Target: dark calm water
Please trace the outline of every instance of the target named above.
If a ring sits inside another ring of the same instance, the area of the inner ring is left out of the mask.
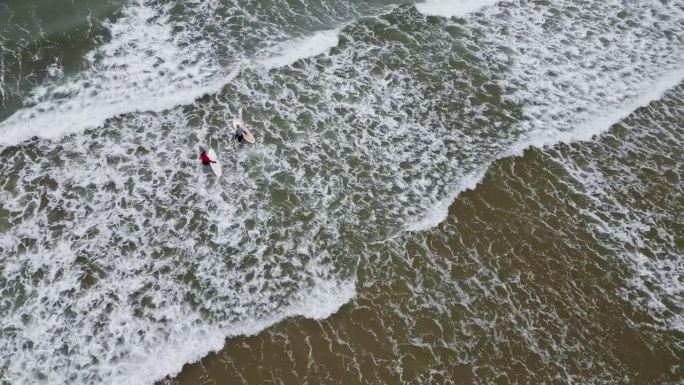
[[[212,383],[454,383],[679,383],[684,381],[684,87],[684,7],[678,1],[501,1],[433,0],[418,4],[387,1],[62,1],[0,2],[0,378],[2,384],[152,384],[170,374],[181,384]],[[246,147],[230,141],[229,121],[236,116],[252,123],[258,144]],[[205,142],[215,148],[225,168],[219,180],[197,161],[197,146]]]

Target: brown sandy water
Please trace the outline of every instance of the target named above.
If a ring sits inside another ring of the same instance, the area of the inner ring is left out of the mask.
[[[594,1],[464,0],[324,0],[313,2],[282,0],[0,0],[0,385],[77,384],[149,385],[214,351],[222,351],[186,368],[176,383],[681,383],[684,284],[682,250],[682,80],[684,76],[684,8],[675,0]],[[253,126],[258,145],[246,147],[230,140],[232,118],[241,118]],[[196,160],[200,144],[214,147],[225,169],[219,180]],[[586,142],[541,149],[522,150],[581,139]],[[457,194],[481,181],[473,191]]]
[[[382,243],[366,245],[366,253],[358,268],[357,297],[330,318],[320,321],[299,318],[289,319],[253,336],[228,339],[224,349],[184,368],[173,384],[502,384],[549,383],[672,384],[684,382],[681,285],[684,242],[684,199],[682,182],[684,163],[683,89],[682,85],[663,99],[633,113],[629,118],[594,140],[542,149],[532,148],[520,157],[505,158],[493,164],[483,181],[473,190],[462,193],[450,207],[447,220],[431,230],[404,234]],[[650,290],[670,284],[670,291],[657,306]],[[628,234],[621,231],[638,223],[646,227]],[[634,254],[645,259],[636,264]]]

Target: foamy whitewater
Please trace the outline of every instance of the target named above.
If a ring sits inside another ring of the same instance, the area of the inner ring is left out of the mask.
[[[681,279],[682,260],[676,249],[676,236],[663,225],[673,213],[663,210],[638,194],[651,195],[654,187],[640,180],[637,171],[649,170],[665,176],[672,172],[668,163],[670,154],[658,151],[673,145],[680,147],[683,140],[681,133],[664,125],[654,128],[637,119],[624,116],[620,123],[629,130],[625,141],[621,141],[619,151],[605,151],[601,157],[593,157],[594,162],[588,164],[574,159],[586,155],[578,151],[555,155],[558,161],[576,182],[568,188],[590,199],[591,205],[581,213],[589,217],[596,223],[591,230],[606,248],[614,250],[631,274],[628,284],[620,294],[624,300],[638,307],[646,308],[657,321],[656,327],[680,332],[684,330],[684,315],[676,310],[684,305],[684,284]],[[649,111],[653,120],[676,121],[683,111],[682,103],[673,107],[655,103]],[[682,194],[682,184],[678,183],[663,198],[676,200]],[[608,135],[606,142],[592,146],[588,150],[611,148],[610,139],[615,139],[615,135]],[[635,167],[630,158],[637,156],[640,161],[639,169]],[[681,96],[673,94],[668,97],[681,103]],[[662,244],[654,241],[654,237],[667,240]],[[679,72],[680,91],[683,77]],[[659,92],[658,88],[654,86],[653,92]]]
[[[5,294],[1,308],[0,366],[3,381],[13,384],[149,384],[222,347],[227,337],[254,334],[287,317],[326,318],[355,297],[356,267],[365,242],[379,242],[405,231],[420,231],[440,224],[458,193],[475,187],[493,160],[519,154],[527,147],[590,139],[682,82],[684,76],[683,9],[673,1],[609,1],[578,6],[571,0],[542,5],[519,1],[428,1],[415,4],[323,1],[299,8],[281,0],[259,12],[250,12],[243,3],[133,1],[107,25],[111,37],[85,56],[87,70],[34,88],[23,100],[23,107],[0,123],[0,150],[6,151],[0,200],[11,230],[0,232],[0,286]],[[682,293],[675,274],[662,274],[663,267],[630,254],[619,261],[653,277],[652,303],[634,303],[647,309],[667,327],[681,330],[681,319],[660,312],[661,293]],[[258,144],[247,149],[229,141],[228,121],[238,115],[253,124]],[[216,148],[226,171],[218,181],[196,162],[196,147],[201,142]],[[567,167],[577,178],[596,180],[597,171],[579,172],[570,163]],[[597,195],[607,189],[597,182]],[[619,224],[613,235],[630,225]]]
[[[483,7],[496,4],[498,0],[427,0],[423,2],[416,3],[416,8],[422,13],[426,15],[449,17],[462,17]]]
[[[35,136],[52,139],[101,125],[109,118],[132,112],[159,111],[179,105],[189,104],[202,95],[218,92],[225,85],[236,77],[242,64],[239,56],[223,67],[211,54],[212,47],[206,42],[183,44],[182,39],[192,40],[195,36],[174,37],[168,14],[170,6],[154,7],[140,0],[126,9],[126,14],[114,24],[108,25],[113,37],[110,42],[90,53],[86,57],[91,69],[65,84],[51,84],[35,89],[25,102],[29,107],[19,111],[0,124],[0,145],[16,144]],[[276,54],[260,61],[266,68],[275,68],[291,64],[300,59],[324,53],[337,43],[337,34],[335,30],[318,32],[308,36],[274,44],[270,51]]]

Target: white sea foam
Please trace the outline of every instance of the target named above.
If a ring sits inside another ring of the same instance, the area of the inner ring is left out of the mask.
[[[589,118],[585,121],[580,123],[570,131],[562,131],[551,129],[537,128],[531,131],[515,143],[504,153],[503,157],[522,155],[524,150],[531,147],[542,147],[554,145],[560,143],[569,143],[589,140],[598,135],[605,132],[641,107],[645,107],[651,102],[661,99],[664,94],[681,83],[684,79],[684,68],[672,71],[653,81],[639,86],[642,91],[622,104],[615,106],[611,111],[597,111],[596,116]]]
[[[112,380],[111,384],[138,384],[143,385],[162,378],[167,375],[175,375],[179,373],[184,364],[197,361],[212,352],[218,351],[223,348],[227,338],[238,336],[253,336],[286,318],[300,315],[308,318],[317,319],[326,318],[338,311],[341,306],[352,300],[356,293],[354,282],[348,282],[340,284],[331,281],[319,280],[320,286],[302,293],[294,306],[284,309],[268,317],[244,318],[238,323],[228,323],[216,325],[203,324],[198,327],[184,329],[177,333],[169,340],[152,347],[151,351],[143,350],[115,368],[111,368],[116,373]]]
[[[555,153],[555,157],[577,184],[569,183],[569,188],[586,197],[589,204],[580,211],[592,224],[589,228],[597,242],[614,252],[615,258],[629,272],[625,278],[626,284],[621,293],[624,300],[651,314],[657,322],[649,326],[684,331],[684,316],[676,310],[684,306],[684,284],[681,280],[682,261],[676,247],[677,233],[667,224],[677,220],[674,208],[678,204],[671,198],[682,194],[682,188],[663,176],[677,168],[669,161],[681,159],[681,152],[673,149],[684,145],[682,136],[677,133],[677,120],[681,113],[681,82],[678,91],[668,97],[668,105],[656,102],[641,114],[637,113],[635,119],[628,119],[622,123],[629,131],[621,135],[619,141],[611,135],[607,141],[595,144],[601,151],[591,151],[591,162],[586,161],[587,154],[575,148],[563,154]],[[654,173],[653,177],[643,178],[644,169]],[[640,319],[633,324],[644,322]],[[660,191],[652,195],[650,191]]]
[[[482,8],[496,4],[499,0],[427,0],[424,2],[416,3],[415,6],[420,12],[426,15],[449,17],[462,17],[468,14],[476,11]]]
[[[162,298],[155,298],[164,306],[157,311],[153,318],[173,320],[173,324],[166,324],[163,331],[150,322],[143,322],[133,315],[129,304],[116,308],[110,316],[104,333],[110,337],[103,339],[98,331],[97,316],[103,309],[94,309],[96,319],[79,321],[74,327],[86,329],[75,330],[68,326],[69,321],[64,315],[41,311],[37,301],[47,299],[49,308],[62,306],[60,297],[72,292],[80,286],[82,272],[74,268],[75,254],[63,243],[55,249],[42,255],[28,254],[34,271],[44,270],[51,274],[46,282],[32,289],[31,298],[24,306],[25,314],[31,314],[31,321],[27,324],[18,314],[1,322],[5,329],[23,330],[20,337],[31,344],[31,350],[15,352],[6,372],[7,379],[14,379],[14,384],[28,384],[33,382],[32,378],[25,377],[27,366],[37,355],[50,364],[63,366],[48,373],[42,372],[46,377],[44,384],[61,384],[75,380],[68,367],[87,368],[89,373],[79,377],[78,382],[98,382],[98,378],[112,384],[149,384],[169,374],[178,373],[185,363],[197,361],[211,352],[222,348],[226,338],[241,335],[253,335],[286,318],[299,315],[315,319],[327,318],[355,296],[354,281],[340,283],[319,278],[315,286],[300,293],[291,307],[283,308],[267,316],[245,317],[236,322],[202,323],[198,314],[189,313],[187,308],[181,304],[169,304]],[[124,296],[142,288],[144,282],[126,279],[120,283],[106,282],[110,295]],[[91,306],[107,302],[105,293],[93,292],[68,306],[69,311],[83,311],[82,306]],[[70,347],[70,357],[51,357],[54,342]],[[55,339],[55,330],[69,329],[72,337],[65,340]],[[117,337],[120,341],[146,341],[146,343],[115,347]],[[2,273],[8,278],[18,273],[11,264]],[[30,371],[48,369],[43,365],[33,364]],[[3,349],[15,349],[4,340],[2,345]],[[150,333],[156,333],[151,342],[146,336]],[[160,287],[168,286],[168,282],[159,282]],[[93,358],[105,360],[94,363]],[[121,290],[127,285],[129,290]],[[121,354],[121,348],[127,353]]]
[[[3,58],[0,55],[0,97],[2,100],[3,106],[5,102],[5,93],[6,95],[5,86],[5,71]],[[0,49],[2,49],[2,47],[0,44]]]
[[[372,20],[398,39],[385,43],[364,22],[348,25],[351,39],[324,64],[303,60],[290,71],[275,70],[309,56],[323,54],[338,42],[336,30],[315,32],[311,37],[289,40],[280,34],[248,61],[271,70],[251,72],[237,63],[228,72],[212,58],[213,48],[230,44],[211,36],[174,34],[166,9],[137,2],[111,27],[113,40],[91,53],[92,68],[76,79],[35,91],[31,106],[1,124],[4,143],[13,143],[34,134],[46,137],[79,130],[121,113],[169,108],[164,114],[127,114],[100,129],[100,134],[65,137],[51,156],[33,160],[21,150],[0,166],[20,176],[15,189],[10,181],[0,191],[0,197],[13,222],[11,232],[0,233],[0,247],[13,253],[0,263],[11,288],[23,283],[28,299],[1,323],[13,332],[0,339],[3,362],[9,362],[8,378],[19,384],[35,382],[38,374],[52,371],[51,383],[149,383],[222,346],[225,336],[253,334],[287,316],[326,317],[354,296],[353,278],[333,272],[353,248],[344,239],[357,236],[364,241],[402,230],[424,230],[442,221],[452,200],[462,191],[475,185],[491,161],[529,146],[587,137],[665,89],[669,79],[681,70],[681,53],[657,28],[676,28],[664,21],[650,29],[626,28],[610,17],[614,9],[597,9],[600,20],[584,21],[586,14],[572,16],[571,9],[560,9],[561,28],[547,29],[537,23],[546,13],[523,4],[498,14],[496,7],[483,9],[485,22],[477,34],[462,25],[463,41],[478,41],[479,48],[449,46],[452,38],[441,25],[418,25],[440,39],[414,48],[401,42],[412,41],[387,19]],[[472,73],[513,91],[502,96],[524,110],[514,128],[487,116],[497,104],[472,105],[468,98],[485,86],[471,83]],[[225,118],[243,110],[251,110],[268,143],[243,151],[223,143]],[[196,140],[220,140],[227,176],[215,184],[192,159]],[[249,98],[216,98],[173,109],[175,103],[191,103],[199,95],[226,86],[245,91]],[[462,60],[457,48],[475,57],[465,71],[440,64]],[[594,27],[615,47],[607,51],[600,40],[584,37]],[[58,124],[24,135],[19,129],[52,123]],[[92,286],[80,285],[84,274],[99,275]],[[51,191],[36,180],[51,177],[57,186]],[[23,243],[34,239],[37,245],[20,255]],[[98,116],[73,112],[88,107],[98,110]],[[651,7],[636,5],[635,14],[652,12]],[[550,82],[548,70],[566,77]],[[599,67],[606,64],[615,65],[612,72]],[[564,56],[584,50],[586,56]],[[421,83],[421,76],[439,85]],[[459,87],[444,78],[463,81]],[[423,23],[412,18],[399,23]],[[97,96],[91,100],[89,90],[94,88]],[[578,137],[577,127],[588,130]]]
[[[646,106],[653,101],[659,100],[664,94],[684,81],[684,70],[675,70],[650,83],[644,84],[640,87],[644,92],[618,106],[612,111],[599,113],[599,115],[587,121],[583,122],[573,129],[568,131],[562,131],[549,128],[537,128],[526,134],[504,151],[495,157],[492,161],[512,156],[521,156],[525,150],[534,147],[538,148],[555,145],[559,143],[570,143],[589,140],[598,135],[605,132],[641,107]],[[478,172],[471,173],[460,178],[458,184],[453,187],[445,198],[430,197],[426,198],[430,203],[418,221],[411,222],[404,227],[404,231],[423,231],[437,226],[448,218],[449,208],[462,192],[474,189],[484,177],[489,164]]]
[[[159,111],[181,104],[187,104],[203,94],[217,91],[238,73],[235,69],[227,71],[220,68],[209,54],[207,44],[202,42],[183,46],[172,30],[166,8],[154,7],[140,0],[126,8],[123,17],[107,26],[111,34],[111,41],[87,54],[90,69],[60,84],[54,84],[38,87],[26,102],[29,106],[15,113],[0,124],[0,145],[9,145],[18,143],[32,137],[57,138],[67,134],[99,126],[109,118],[136,111]]]
[[[0,124],[0,145],[14,145],[35,136],[50,139],[102,125],[107,119],[128,113],[151,111],[161,111],[179,105],[191,104],[198,97],[219,91],[239,74],[242,65],[236,62],[228,69],[222,69],[214,60],[210,47],[206,43],[181,44],[185,38],[172,35],[172,26],[167,17],[165,9],[157,9],[140,2],[126,9],[126,15],[115,23],[109,25],[112,35],[112,41],[88,54],[92,69],[60,85],[49,85],[36,88],[28,100],[31,106],[18,111]],[[257,61],[258,65],[271,69],[289,65],[301,59],[322,54],[337,44],[340,30],[334,29],[315,32],[311,35],[283,41],[272,45],[268,52],[270,56]]]
[[[529,12],[524,7],[507,9],[519,22],[511,24],[511,31],[504,35],[492,33],[487,36],[486,54],[508,69],[503,83],[518,90],[510,98],[522,105],[526,120],[520,124],[521,135],[494,154],[489,162],[506,157],[521,155],[525,149],[589,139],[605,131],[640,107],[660,98],[665,92],[679,84],[684,77],[684,68],[680,65],[684,59],[684,50],[671,50],[668,40],[640,34],[628,28],[624,21],[614,21],[619,28],[614,30],[607,25],[591,25],[594,21],[579,22],[567,17],[563,25],[551,27],[544,24],[544,16]],[[635,3],[631,11],[640,14],[643,19],[653,20],[648,5]],[[483,11],[490,20],[501,20],[499,10],[495,7]],[[653,10],[665,14],[673,12],[681,14],[682,10],[664,6]],[[617,12],[620,8],[613,3],[605,7]],[[431,218],[438,218],[432,209],[427,209]],[[584,41],[577,40],[585,34],[591,38]],[[602,31],[602,35],[594,35],[596,29]],[[597,59],[609,64],[598,65]],[[570,45],[573,40],[581,47]],[[449,196],[457,197],[457,193]]]
[[[269,52],[270,56],[264,59],[259,60],[259,63],[268,69],[286,66],[294,63],[298,60],[319,55],[324,53],[338,44],[339,36],[339,30],[334,29],[315,32],[314,34],[282,43],[273,48],[273,52]]]
[[[108,151],[90,151],[91,141],[79,135],[62,141],[59,156],[67,156],[65,167],[51,166],[49,177],[58,183],[53,190],[42,191],[49,197],[46,210],[39,210],[32,215],[25,202],[36,200],[34,183],[20,184],[16,191],[0,189],[0,198],[13,219],[28,210],[26,219],[14,224],[11,232],[0,232],[0,249],[18,251],[0,260],[2,278],[13,291],[20,287],[25,296],[15,310],[0,320],[1,330],[13,330],[0,339],[0,358],[6,367],[5,378],[15,384],[30,384],[40,377],[45,384],[80,383],[149,384],[171,373],[178,373],[185,363],[196,361],[211,351],[221,349],[226,337],[255,334],[284,318],[300,315],[316,319],[328,317],[355,296],[354,278],[342,279],[330,273],[330,267],[319,260],[327,251],[286,227],[245,229],[246,220],[273,221],[283,214],[253,207],[243,210],[241,204],[216,193],[216,186],[205,187],[200,168],[190,178],[177,168],[188,169],[198,166],[182,160],[189,154],[182,144],[187,132],[180,128],[164,133],[164,127],[186,127],[188,123],[182,112],[171,111],[163,117],[141,114],[125,118],[116,129],[120,139],[100,137],[94,143],[104,145]],[[246,192],[260,201],[253,178],[238,172],[221,181],[221,191],[236,197]],[[148,127],[147,145],[156,152],[132,159],[126,155],[138,147],[134,127]],[[178,224],[191,222],[196,209],[213,208],[202,214],[207,227],[215,226],[217,230],[187,228]],[[265,247],[276,233],[284,252],[297,249],[296,255],[268,252]],[[22,169],[26,179],[40,179],[44,169],[38,163]],[[60,223],[73,228],[68,234],[55,236],[51,229]],[[23,239],[38,239],[35,247],[23,252],[18,252]],[[51,220],[48,216],[64,207],[66,218]],[[211,236],[213,248],[198,239],[198,232]],[[181,279],[192,271],[195,283],[190,285]],[[191,306],[188,297],[200,299],[198,307]],[[157,253],[164,249],[174,250],[171,255],[161,256]],[[159,208],[166,207],[172,215],[159,215]],[[94,283],[84,284],[86,274],[94,277]],[[77,161],[87,153],[88,163]],[[11,307],[18,299],[8,298]],[[246,264],[240,270],[232,266]],[[114,159],[116,166],[106,165]],[[191,210],[184,213],[181,205]]]
[[[449,213],[449,208],[460,194],[468,190],[473,190],[482,180],[486,172],[486,167],[482,170],[468,174],[459,179],[458,185],[450,188],[450,193],[447,197],[433,201],[432,206],[420,220],[414,222],[410,222],[404,227],[404,231],[421,231],[430,229],[437,226],[446,220]]]

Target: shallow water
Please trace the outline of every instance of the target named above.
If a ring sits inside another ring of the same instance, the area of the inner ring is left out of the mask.
[[[367,1],[302,3],[277,0],[268,2],[182,1],[66,2],[69,20],[42,2],[0,4],[6,22],[0,32],[0,170],[0,288],[3,292],[0,350],[1,379],[7,383],[151,383],[224,346],[225,350],[206,362],[216,370],[190,366],[178,379],[193,384],[198,376],[215,382],[227,376],[237,381],[398,383],[635,382],[681,382],[682,330],[682,101],[684,9],[675,1],[594,2],[434,1],[418,4]],[[253,125],[258,145],[242,146],[229,141],[228,121],[237,115]],[[201,142],[213,146],[224,164],[224,176],[217,180],[195,160]]]
[[[680,86],[664,98],[638,110],[608,132],[591,141],[526,151],[524,156],[496,161],[476,189],[462,193],[450,207],[447,219],[432,230],[407,233],[386,242],[368,245],[359,266],[356,298],[327,320],[289,319],[253,337],[229,339],[223,350],[187,367],[173,382],[179,384],[248,383],[329,383],[333,384],[396,383],[484,383],[680,383],[684,377],[680,361],[683,355],[681,258],[684,223],[682,216],[682,134],[680,122],[684,89]]]

